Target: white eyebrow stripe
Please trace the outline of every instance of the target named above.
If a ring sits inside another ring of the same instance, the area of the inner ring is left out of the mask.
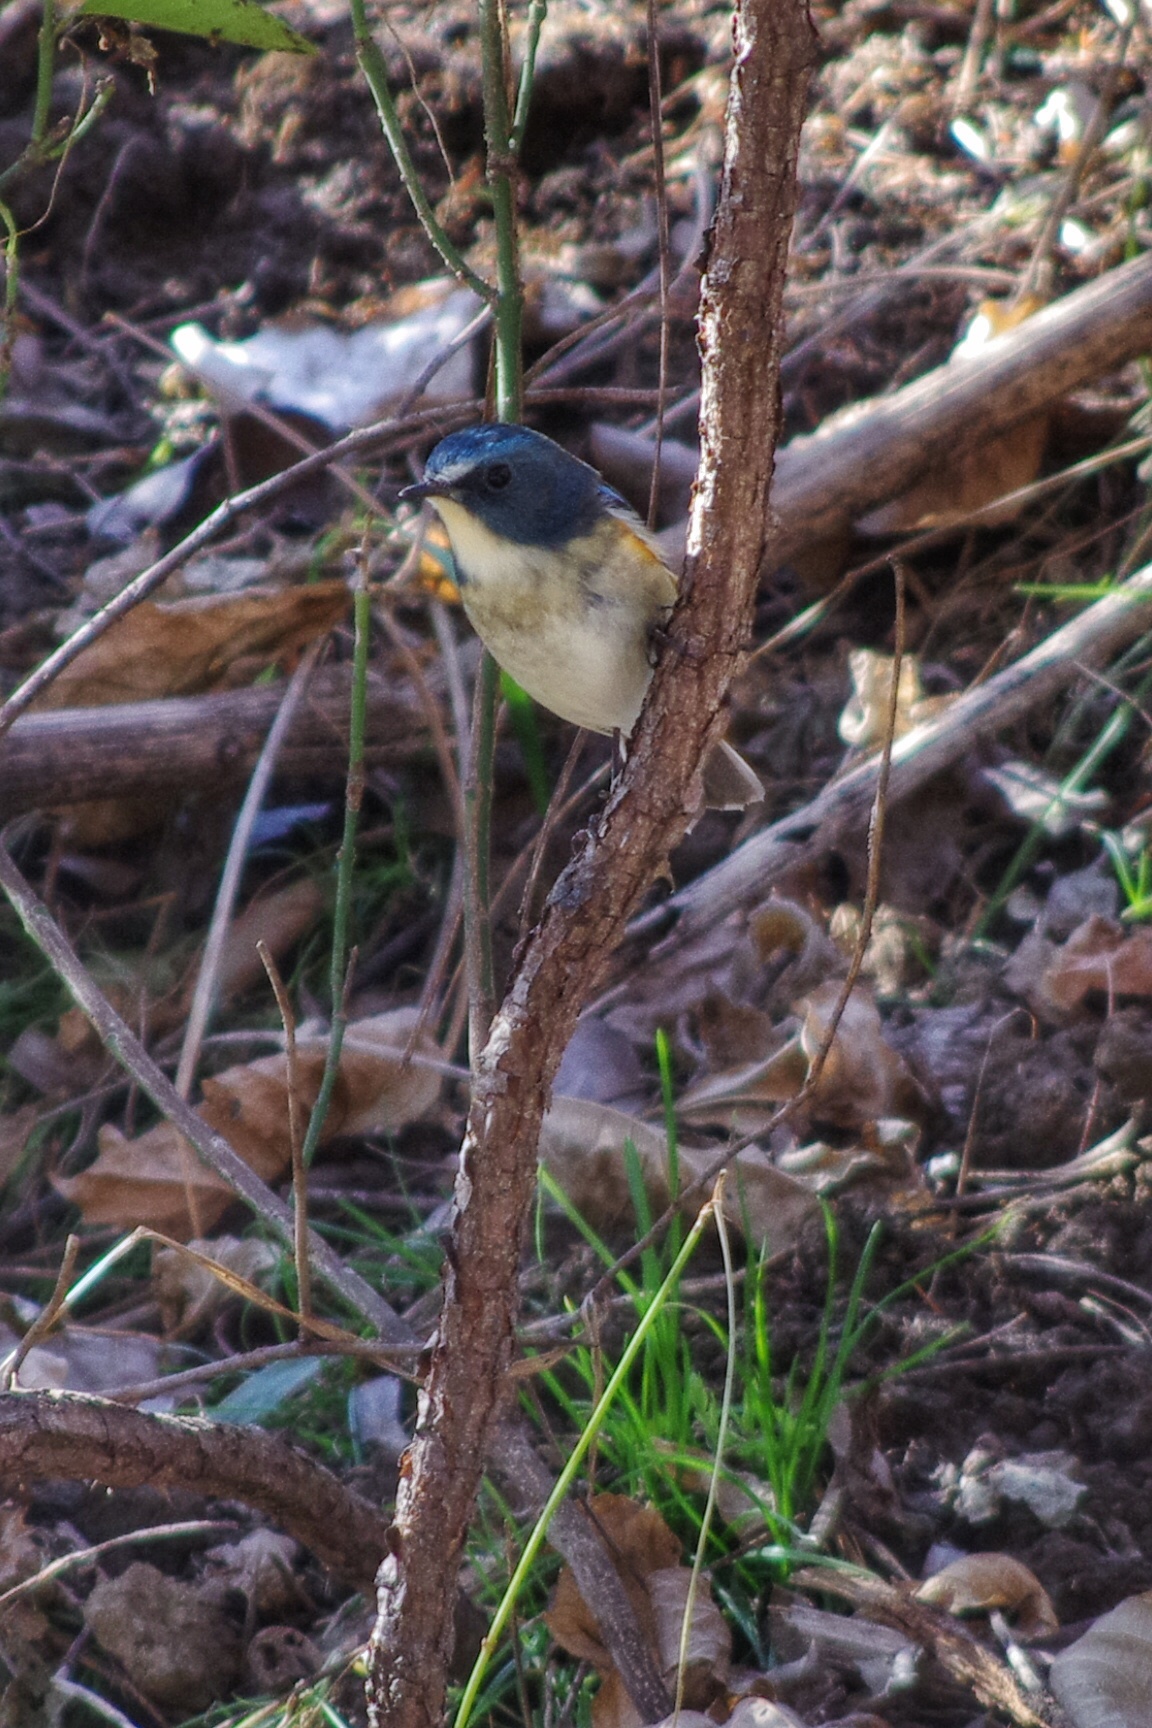
[[[429,476],[437,481],[451,484],[463,479],[473,472],[480,464],[476,458],[464,457],[443,465],[438,465]]]

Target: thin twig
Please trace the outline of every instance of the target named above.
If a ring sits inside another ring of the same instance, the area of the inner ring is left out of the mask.
[[[727,1332],[724,1379],[715,1446],[681,1627],[677,1658],[675,1718],[682,1712],[694,1614],[709,1536],[717,1502],[733,1405],[737,1362],[737,1317],[735,1296],[736,1280],[723,1204],[726,1172],[721,1172],[716,1179],[710,1203],[724,1267],[727,1308]]]
[[[658,0],[647,0],[647,16],[650,118],[652,131],[654,182],[657,216],[660,321],[659,330],[658,393],[653,439],[654,450],[647,518],[649,528],[655,528],[659,499],[661,457],[668,374],[669,333],[670,243],[663,132]]]
[[[375,102],[381,126],[406,190],[426,234],[447,267],[459,281],[488,303],[494,300],[494,289],[471,268],[450,239],[436,215],[410,154],[390,88],[387,67],[384,57],[370,30],[363,0],[349,0],[357,60]]]
[[[863,966],[879,896],[883,841],[892,752],[899,709],[899,682],[905,643],[905,575],[899,560],[893,556],[891,561],[895,585],[895,612],[894,645],[888,706],[868,833],[868,870],[860,926],[849,968],[820,1044],[805,1081],[805,1093],[815,1092],[835,1041],[839,1026]]]
[[[194,1367],[116,1390],[109,1394],[110,1401],[119,1404],[139,1404],[160,1397],[168,1397],[219,1378],[250,1373],[274,1363],[329,1356],[342,1356],[360,1359],[407,1379],[413,1378],[413,1363],[424,1348],[414,1339],[407,1353],[408,1367],[402,1366],[406,1354],[396,1347],[382,1351],[378,1343],[353,1338],[316,1340],[302,1338],[198,1364]]]
[[[315,454],[319,448],[315,440],[308,437],[282,413],[255,398],[245,400],[241,412],[260,423],[303,457]],[[104,319],[171,365],[175,357],[172,348],[118,313],[108,312]],[[372,516],[379,517],[385,513],[379,501],[368,488],[339,464],[333,464],[335,480]],[[229,428],[236,412],[221,407],[220,416],[223,430],[224,452],[230,483],[235,459],[234,441]],[[212,394],[212,385],[190,361],[179,359],[180,367]],[[397,409],[398,414],[406,413],[421,394],[422,386],[412,388]],[[447,361],[450,344],[425,369],[430,378]]]
[[[307,1170],[304,1162],[296,1034],[296,1018],[285,984],[267,943],[259,938],[256,946],[274,994],[284,1027],[288,1121],[293,1183],[293,1204],[295,1224],[293,1249],[300,1316],[306,1321],[312,1314],[311,1270],[307,1249]]]
[[[994,677],[962,694],[935,718],[918,726],[898,740],[892,750],[890,800],[907,798],[992,731],[1011,725],[1078,677],[1077,661],[1103,659],[1142,633],[1152,615],[1152,565],[1146,565]],[[866,820],[875,796],[879,765],[875,758],[850,769],[803,806],[754,835],[709,872],[633,923],[634,936],[675,923],[675,934],[663,952],[682,971],[687,941],[712,929],[725,918],[762,898],[770,881],[784,868],[797,869],[805,859],[818,859]],[[599,1004],[601,1011],[613,994],[607,992]]]
[[[583,729],[577,729],[531,850],[526,880],[521,899],[519,919],[519,933],[521,941],[526,936],[532,913],[532,904],[547,848],[565,809],[568,790],[576,766],[584,746],[586,735]],[[518,859],[509,871],[501,890],[505,889],[517,868]]]
[[[365,741],[367,676],[371,618],[367,547],[362,545],[354,604],[355,629],[344,825],[337,860],[330,974],[332,1014],[324,1069],[302,1149],[304,1167],[311,1165],[335,1087],[347,1018],[347,1006],[355,955],[348,952],[348,934],[351,915],[356,836],[365,783]]]
[[[305,653],[290,680],[249,781],[248,788],[233,829],[196,980],[174,1085],[183,1098],[189,1099],[204,1038],[214,1004],[220,968],[254,828],[283,745],[325,642],[315,642]]]
[[[996,0],[977,0],[965,51],[952,93],[950,104],[953,114],[961,113],[970,103],[979,79],[984,53],[992,28]]]
[[[10,1390],[17,1385],[20,1368],[33,1348],[51,1333],[65,1308],[69,1305],[69,1291],[80,1250],[80,1238],[69,1232],[51,1298],[31,1324],[10,1356],[0,1366],[5,1389]],[[5,1599],[0,1595],[0,1605]]]

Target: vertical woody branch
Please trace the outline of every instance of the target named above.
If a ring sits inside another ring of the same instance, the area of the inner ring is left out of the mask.
[[[580,1010],[665,858],[682,836],[694,810],[700,763],[722,726],[722,698],[747,642],[766,531],[766,507],[779,421],[780,310],[795,197],[795,165],[815,40],[804,0],[741,0],[737,7],[724,165],[701,308],[700,339],[704,370],[701,421],[702,460],[690,531],[688,568],[666,651],[635,734],[627,768],[595,830],[560,877],[518,966],[478,1063],[457,1185],[457,1219],[446,1262],[444,1308],[419,1410],[416,1436],[400,1486],[391,1555],[381,1570],[369,1697],[377,1728],[437,1728],[441,1718],[458,1575],[488,1439],[501,1413],[514,1352],[521,1248],[534,1193],[539,1132],[553,1077]]]

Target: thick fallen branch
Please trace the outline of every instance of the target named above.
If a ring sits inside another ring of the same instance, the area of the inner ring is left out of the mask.
[[[908,733],[893,746],[888,796],[890,807],[912,796],[933,777],[959,760],[977,741],[1012,724],[1073,682],[1083,667],[1103,661],[1152,626],[1152,565],[1148,565],[1052,634],[1021,659],[955,700],[936,718]],[[781,873],[822,859],[849,835],[864,831],[874,799],[879,765],[875,757],[859,764],[823,789],[810,803],[753,836],[707,873],[685,887],[633,927],[633,935],[651,934],[674,922],[674,932],[652,956],[652,966],[666,960],[680,970],[686,962],[686,946],[726,919],[761,902]]]
[[[630,761],[596,828],[552,891],[479,1058],[456,1191],[457,1217],[447,1260],[445,1298],[438,1337],[420,1401],[416,1436],[398,1494],[396,1543],[381,1571],[370,1692],[371,1719],[390,1728],[434,1728],[440,1718],[458,1571],[489,1437],[502,1412],[514,1350],[520,1253],[536,1184],[537,1145],[550,1085],[577,1017],[656,872],[691,820],[704,754],[721,730],[723,694],[747,641],[764,537],[772,453],[779,426],[780,307],[795,194],[795,157],[815,41],[804,0],[747,0],[737,7],[724,165],[702,299],[702,463],[684,592],[669,627],[670,640],[630,747]]]
[[[778,566],[808,544],[839,533],[872,508],[904,492],[942,458],[952,463],[972,446],[990,440],[1147,351],[1152,344],[1152,254],[1145,254],[1064,297],[971,355],[956,358],[888,396],[855,405],[810,435],[795,438],[778,453],[770,503],[778,522],[768,550],[768,565]],[[627,470],[636,489],[651,468],[654,448],[650,441],[617,428],[599,427],[595,436],[595,457],[615,474]],[[695,454],[684,447],[665,443],[661,460],[664,479],[672,470],[688,490],[695,467]]]
[[[149,1487],[187,1491],[213,1498],[236,1499],[256,1509],[304,1545],[333,1572],[360,1588],[369,1587],[386,1549],[389,1519],[370,1503],[344,1486],[332,1473],[275,1436],[251,1426],[241,1427],[199,1419],[143,1413],[77,1393],[18,1391],[0,1394],[0,1483],[8,1493],[25,1492],[31,1484],[47,1480],[96,1481],[109,1488]]]
[[[147,795],[183,797],[189,790],[242,781],[253,765],[284,693],[282,685],[205,695],[22,715],[0,744],[0,816],[6,818],[32,808],[47,809],[87,800]],[[280,756],[280,773],[342,772],[347,748],[350,673],[344,667],[326,669],[315,676],[306,704],[294,721]],[[407,759],[428,732],[405,682],[388,686],[373,678],[368,687],[367,740],[369,763]]]
[[[794,439],[781,454],[770,502],[781,523],[769,547],[769,562],[777,565],[804,544],[837,533],[875,505],[900,494],[942,458],[954,463],[963,451],[1009,430],[1075,390],[1146,352],[1152,343],[1152,255],[1146,254],[1064,297],[974,354],[958,357],[887,397],[838,416],[811,436]]]
[[[1010,1716],[1019,1728],[1052,1728],[1052,1717],[1041,1716],[1033,1706],[1040,1700],[1026,1698],[1009,1666],[982,1647],[957,1618],[921,1604],[909,1591],[862,1572],[812,1566],[800,1569],[791,1576],[790,1585],[841,1598],[882,1626],[892,1627],[935,1658],[957,1683],[971,1690],[982,1704]]]

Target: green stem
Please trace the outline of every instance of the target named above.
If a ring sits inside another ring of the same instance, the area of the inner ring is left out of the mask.
[[[522,147],[534,82],[536,58],[541,30],[547,14],[547,0],[530,0],[526,26],[524,53],[512,126],[510,144],[512,152],[518,157]]]
[[[387,67],[384,57],[369,28],[363,0],[349,0],[358,64],[373,96],[382,128],[406,190],[425,232],[446,266],[459,280],[490,305],[495,302],[496,290],[470,267],[450,239],[436,216],[409,151],[389,86]]]
[[[46,135],[48,127],[55,62],[56,24],[56,10],[54,0],[42,0],[42,14],[38,40],[38,60],[36,96],[29,147],[38,150]]]
[[[512,141],[512,127],[508,96],[508,43],[505,14],[499,0],[479,0],[482,62],[482,75],[488,178],[493,204],[497,252],[497,282],[495,306],[496,398],[497,417],[502,420],[518,421],[522,415],[523,377],[521,336],[523,303],[516,210],[517,171]]]
[[[366,556],[361,562],[354,603],[355,631],[348,768],[343,833],[338,854],[330,974],[332,1009],[330,1037],[322,1079],[303,1144],[301,1162],[306,1169],[314,1156],[336,1081],[347,1019],[347,988],[350,975],[347,957],[356,835],[364,788],[364,772],[368,655],[370,636],[371,607]]]
[[[486,650],[482,655],[474,696],[470,755],[463,790],[465,821],[465,851],[468,867],[465,872],[464,895],[465,957],[468,986],[470,1062],[474,1065],[486,1043],[494,1007],[495,988],[491,936],[490,899],[490,849],[493,765],[496,705],[499,689],[499,667]]]
[[[86,112],[81,114],[64,138],[44,147],[41,154],[43,161],[56,161],[64,157],[83,139],[96,123],[110,104],[115,92],[115,82],[110,77],[100,83]]]
[[[7,204],[0,201],[0,220],[8,235],[4,247],[5,281],[3,312],[0,316],[0,400],[6,393],[11,368],[15,334],[15,316],[17,296],[19,260],[19,234],[15,219]]]
[[[497,249],[497,282],[493,305],[497,418],[518,422],[523,407],[522,322],[523,293],[520,275],[516,201],[517,178],[508,95],[509,56],[506,17],[499,0],[479,0],[483,91],[488,178],[492,197]],[[485,652],[477,680],[469,771],[465,790],[467,875],[465,895],[465,939],[469,988],[470,1061],[475,1064],[487,1040],[495,994],[491,941],[490,890],[491,809],[496,706],[499,688],[498,667]],[[523,117],[527,114],[528,97],[522,77]]]

